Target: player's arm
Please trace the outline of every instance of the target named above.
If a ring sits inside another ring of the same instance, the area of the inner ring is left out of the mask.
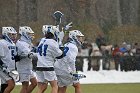
[[[27,47],[22,45],[22,44],[19,43],[18,45],[17,43],[18,53],[17,59],[19,55],[20,59],[26,58],[29,57],[27,58],[32,58],[37,55],[36,54],[36,53],[31,52],[31,50],[27,49]]]
[[[3,62],[1,59],[1,58],[5,56],[4,47],[2,43],[0,41],[0,50],[1,48],[0,54],[0,66],[3,66],[4,63]]]
[[[69,49],[70,48],[66,47],[61,46],[60,49],[62,52],[62,54],[61,55],[56,57],[57,59],[61,59],[61,58],[65,57]]]

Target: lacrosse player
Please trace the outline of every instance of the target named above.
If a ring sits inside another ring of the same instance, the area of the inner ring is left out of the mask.
[[[38,88],[39,88],[37,93],[44,93],[44,92],[47,88],[49,82],[50,84],[52,88],[52,89],[51,93],[57,93],[58,88],[57,83],[57,79],[56,74],[54,70],[54,66],[55,58],[62,55],[63,54],[61,50],[60,51],[59,46],[57,42],[56,43],[57,37],[59,30],[57,27],[58,26],[47,25],[43,25],[43,26],[42,30],[45,37],[46,38],[42,38],[38,46],[38,54],[37,71],[36,71],[38,82]]]
[[[32,68],[32,58],[34,58],[36,56],[35,53],[31,52],[33,45],[32,46],[32,41],[34,38],[34,32],[30,27],[26,26],[21,26],[23,27],[19,27],[19,29],[20,39],[17,41],[16,45],[18,49],[18,55],[20,56],[20,60],[21,61],[17,62],[17,69],[19,73],[20,81],[21,83],[22,81],[22,87],[20,93],[31,93],[36,86],[37,85],[37,81],[33,71],[32,70],[33,66]],[[29,82],[31,82],[31,83],[29,86]]]
[[[73,85],[75,89],[75,93],[81,93],[81,91],[80,84],[78,79],[80,78],[78,77],[74,77],[74,75],[76,72],[75,62],[77,54],[78,54],[78,47],[81,46],[82,40],[83,42],[82,38],[84,35],[78,30],[71,30],[73,31],[69,31],[69,41],[64,45],[64,49],[63,51],[64,53],[63,58],[60,57],[56,57],[59,59],[55,62],[54,67],[55,65],[55,70],[57,75],[58,81],[58,93],[66,93],[67,86],[69,85]]]
[[[12,93],[10,92],[14,89],[15,83],[14,79],[15,63],[15,55],[17,54],[16,51],[17,49],[14,42],[16,41],[17,34],[16,30],[12,27],[2,27],[2,33],[3,39],[0,40],[0,77],[2,81],[1,84],[2,82],[1,89],[1,93]]]

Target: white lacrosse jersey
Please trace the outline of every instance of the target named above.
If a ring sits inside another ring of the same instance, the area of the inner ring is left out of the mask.
[[[17,49],[14,43],[6,41],[5,39],[1,39],[0,42],[0,55],[1,59],[5,65],[6,65],[8,70],[11,71],[11,70],[15,70],[15,58],[13,57],[17,54],[16,50],[17,52]]]
[[[62,52],[59,48],[59,46],[57,42],[53,39],[48,39],[42,38],[38,46],[38,50],[36,51],[38,51],[37,56],[38,58],[37,67],[54,67],[55,58],[62,55]]]
[[[78,49],[76,45],[72,43],[67,43],[63,46],[65,47],[64,50],[64,57],[60,59],[56,60],[55,65],[54,63],[56,74],[59,75],[63,75],[61,74],[67,73],[74,72],[72,73],[76,72],[75,61],[76,61],[76,57],[78,54]]]
[[[18,49],[18,55],[21,56],[21,60],[18,62],[16,62],[18,72],[21,73],[30,73],[28,71],[32,70],[32,59],[28,57],[28,55],[31,51],[32,47],[32,44],[30,44],[24,41],[20,40],[18,40],[16,44],[16,45]]]

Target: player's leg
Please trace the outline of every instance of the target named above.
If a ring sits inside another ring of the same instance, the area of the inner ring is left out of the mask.
[[[50,81],[50,84],[52,88],[51,93],[57,93],[58,89],[57,80],[52,80],[54,81]]]
[[[31,93],[33,90],[37,85],[37,80],[35,76],[33,70],[32,73],[30,76],[30,81],[31,83],[28,88],[28,93]]]
[[[48,84],[48,83],[45,79],[44,75],[44,71],[36,71],[37,81],[38,83],[37,84],[38,88],[37,93],[44,93],[47,88]]]
[[[1,89],[0,93],[3,93],[6,88],[8,85],[9,84],[1,84]]]
[[[30,75],[28,74],[23,73],[19,73],[20,81],[21,83],[22,81],[22,87],[20,91],[20,93],[27,93],[27,92],[29,85]]]
[[[31,84],[29,85],[27,93],[31,93],[33,90],[37,85],[37,81],[35,77],[30,79]]]
[[[67,87],[65,86],[61,87],[58,87],[58,93],[66,93],[66,91]]]
[[[6,88],[8,85],[6,82],[6,80],[1,76],[3,72],[4,71],[0,71],[0,81],[1,79],[0,84],[1,82],[0,89],[0,93],[3,93]]]
[[[29,84],[29,82],[27,81],[23,81],[22,83],[22,87],[20,93],[27,93],[28,88]]]
[[[78,82],[76,83],[74,83],[73,86],[75,89],[75,93],[82,93],[80,83]]]
[[[5,82],[7,82],[7,86],[4,91],[3,93],[11,93],[11,92],[14,88],[15,87],[15,83],[13,79],[8,80]]]
[[[48,84],[43,82],[38,82],[37,86],[38,84],[38,89],[37,93],[44,93],[47,88]]]
[[[10,77],[11,76],[6,73],[2,71],[0,71],[0,77],[2,81],[2,87],[1,85],[2,90],[1,88],[2,92],[3,93],[9,93],[13,90],[15,86],[15,84],[14,80]]]

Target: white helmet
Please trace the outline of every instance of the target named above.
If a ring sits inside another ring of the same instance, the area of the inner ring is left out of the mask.
[[[42,31],[44,35],[48,33],[49,32],[53,34],[56,40],[58,38],[59,30],[60,29],[56,26],[50,25],[43,25]]]
[[[28,40],[32,40],[34,36],[34,31],[29,27],[27,26],[21,26],[23,27],[19,27],[19,34]],[[33,36],[29,35],[32,34]]]
[[[75,42],[79,45],[80,44],[81,46],[81,41],[78,40],[77,36],[81,37],[85,36],[80,32],[82,31],[76,30],[71,30],[73,31],[69,31],[69,36],[70,40],[74,41]]]
[[[79,36],[83,37],[84,35],[80,32],[82,31],[76,30],[71,30],[73,31],[69,31],[69,38],[77,38],[75,37]]]
[[[17,34],[16,30],[12,27],[2,27],[2,33],[3,37],[10,41],[12,40],[13,41],[11,37],[10,35],[9,37],[9,33],[12,34]]]

